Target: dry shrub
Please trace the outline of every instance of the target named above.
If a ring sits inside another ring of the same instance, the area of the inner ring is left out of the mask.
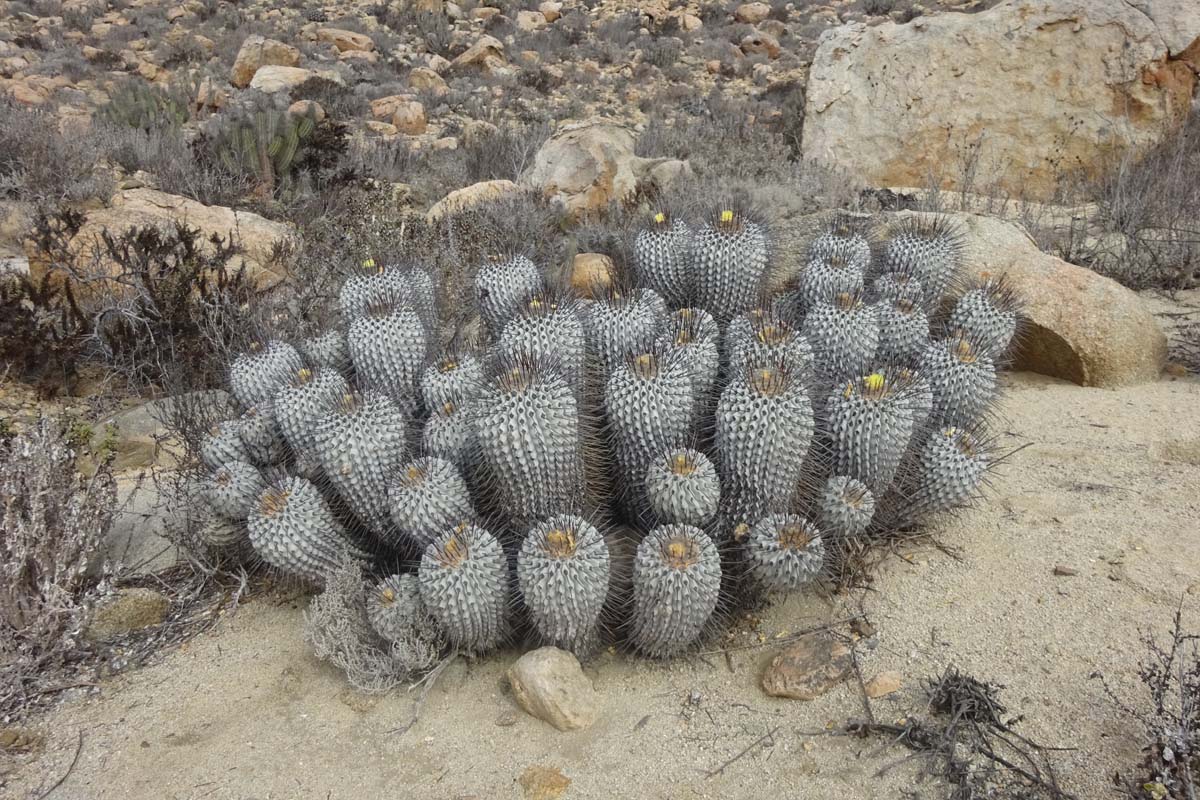
[[[91,478],[84,478],[75,467],[75,456],[61,424],[43,417],[29,430],[0,443],[0,717],[15,713],[52,688],[65,668],[87,654],[81,638],[96,591],[96,581],[88,575],[89,562],[106,536],[115,515],[116,486],[108,466],[101,463]]]
[[[59,131],[59,119],[52,113],[23,106],[0,96],[0,199],[13,199],[38,205],[53,206],[63,202],[76,202],[99,197],[107,200],[114,186],[112,174],[96,166],[101,162],[103,153],[94,138],[71,132],[65,135]]]

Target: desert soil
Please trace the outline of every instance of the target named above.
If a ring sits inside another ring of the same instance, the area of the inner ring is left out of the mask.
[[[1141,700],[1135,672],[1142,630],[1163,631],[1181,600],[1194,623],[1200,600],[1200,380],[1185,376],[1118,390],[1087,389],[1031,374],[1008,375],[999,428],[1003,449],[1022,448],[998,470],[980,508],[939,523],[935,538],[960,557],[930,545],[909,548],[885,562],[870,592],[797,597],[764,613],[756,631],[739,632],[734,642],[760,646],[668,664],[647,663],[609,652],[586,667],[603,699],[602,719],[590,729],[563,734],[519,711],[508,693],[504,673],[516,652],[450,665],[428,695],[418,721],[406,730],[418,691],[371,698],[349,690],[336,670],[315,660],[301,640],[303,597],[261,596],[154,666],[114,677],[33,723],[47,742],[41,751],[10,767],[8,797],[38,797],[67,771],[83,733],[79,759],[52,799],[150,798],[236,800],[276,798],[553,798],[618,798],[937,798],[945,787],[920,779],[919,764],[898,747],[820,734],[827,727],[864,714],[862,692],[853,678],[812,703],[769,698],[759,689],[760,672],[778,649],[773,637],[844,617],[863,605],[878,635],[859,644],[863,678],[894,670],[904,678],[900,692],[870,702],[877,718],[891,721],[924,706],[921,680],[951,665],[1006,686],[1001,699],[1025,718],[1017,730],[1044,744],[1068,748],[1055,759],[1066,787],[1083,799],[1111,796],[1111,775],[1138,760],[1136,730],[1113,706],[1092,673],[1103,673],[1123,702]]]

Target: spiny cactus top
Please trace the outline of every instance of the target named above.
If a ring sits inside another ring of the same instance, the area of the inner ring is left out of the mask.
[[[628,291],[613,286],[587,307],[584,316],[590,346],[607,374],[631,352],[644,348],[657,339],[666,325],[666,312],[664,300],[651,289]]]
[[[744,211],[727,207],[718,209],[698,227],[694,241],[694,259],[696,278],[696,304],[704,308],[720,321],[724,321],[756,305],[765,285],[769,263],[770,245],[766,228]]]
[[[272,341],[265,343],[255,343],[247,353],[238,354],[230,368],[230,388],[238,402],[244,407],[248,407],[272,397],[277,389],[286,383],[304,364],[298,352],[289,344],[279,341]]]
[[[794,591],[806,585],[819,575],[824,564],[825,548],[820,531],[813,523],[791,513],[766,516],[750,527],[746,543],[750,573],[753,580],[768,591]]]
[[[719,508],[721,489],[716,470],[710,460],[702,452],[685,448],[672,448],[664,451],[656,458],[651,459],[646,469],[645,490],[650,509],[661,524],[676,523],[703,527],[714,518]]]
[[[954,336],[944,340],[930,342],[925,348],[918,369],[930,382],[934,395],[932,420],[936,423],[962,426],[983,418],[990,407],[996,391],[996,377],[994,363],[961,331]]]
[[[502,546],[490,532],[474,524],[466,523],[441,535],[428,545],[422,558],[419,573],[422,600],[455,647],[466,652],[482,652],[495,648],[508,633],[509,582],[507,561]]]
[[[835,475],[827,481],[819,497],[818,509],[819,515],[818,524],[820,529],[831,536],[847,538],[859,536],[867,530],[875,513],[875,500],[870,490],[864,483],[851,477]]]
[[[440,458],[428,457],[418,459],[400,468],[394,476],[388,491],[388,501],[393,521],[397,529],[422,549],[439,536],[462,523],[471,521],[476,517],[470,494],[465,482],[453,464]]]
[[[1003,279],[989,279],[964,294],[956,303],[947,325],[949,331],[969,339],[984,355],[993,360],[1001,359],[1005,356],[1016,333],[1020,310],[1020,303],[1014,291]]]
[[[582,518],[568,515],[558,515],[531,528],[524,540],[517,560],[517,572],[522,596],[540,636],[552,645],[584,654],[598,643],[597,625],[609,592],[610,580],[610,558],[607,544],[597,528]]]
[[[649,224],[637,234],[633,246],[635,266],[640,282],[660,294],[669,305],[676,307],[687,306],[693,297],[695,280],[691,268],[693,241],[693,232],[686,221],[661,209],[653,214]]]
[[[834,474],[849,476],[862,482],[873,492],[880,493],[890,485],[913,436],[915,419],[909,382],[882,370],[856,379],[848,380],[831,394],[826,404],[826,431],[832,453]]]
[[[901,273],[917,278],[922,286],[926,310],[933,311],[959,275],[963,259],[963,241],[961,232],[945,218],[906,220],[895,226],[884,247],[883,258],[883,271]]]
[[[814,352],[807,339],[777,312],[769,309],[756,308],[737,317],[729,323],[726,337],[730,368],[734,370],[743,370],[755,363],[780,363],[793,375],[802,379],[811,374],[814,362]]]
[[[420,380],[421,394],[425,408],[431,412],[442,408],[447,402],[459,406],[464,406],[482,393],[484,382],[483,368],[478,358],[468,353],[448,354],[436,360],[426,368]]]
[[[346,537],[344,529],[327,505],[316,487],[302,478],[293,477],[277,485],[266,486],[247,519],[250,540],[256,552],[268,563],[286,572],[297,574],[318,582],[339,563],[346,553],[365,557]]]
[[[720,555],[712,539],[700,529],[684,525],[666,525],[653,529],[640,543],[633,564],[634,607],[630,639],[635,648],[652,657],[666,657],[685,651],[698,641],[718,602],[722,573]]]
[[[841,293],[831,302],[818,302],[810,310],[803,324],[803,334],[813,347],[817,374],[829,385],[848,377],[865,374],[874,366],[879,339],[878,311],[876,306],[865,303],[859,294]]]
[[[428,340],[424,324],[417,312],[393,299],[369,302],[364,314],[355,319],[350,325],[348,336],[349,349],[360,383],[366,387],[387,395],[405,413],[413,414],[417,407],[417,382],[425,366],[428,355]]]
[[[865,273],[872,261],[872,252],[870,242],[865,233],[865,226],[863,220],[847,215],[843,214],[834,217],[826,229],[821,232],[810,244],[808,254],[810,262],[823,262],[831,265],[848,267],[860,273]]]
[[[524,300],[543,288],[543,279],[539,268],[526,257],[517,255],[507,259],[499,259],[488,261],[479,267],[475,282],[479,310],[483,321],[494,337],[498,337],[509,319],[513,317]]]
[[[280,432],[295,453],[311,457],[316,460],[316,448],[315,430],[318,421],[333,408],[338,399],[350,392],[350,387],[341,374],[333,370],[316,368],[302,368],[276,393],[273,404],[276,419]]]
[[[504,326],[499,343],[501,352],[512,354],[529,354],[538,359],[554,361],[572,387],[580,387],[587,354],[587,341],[583,325],[574,303],[539,292],[528,297]]]

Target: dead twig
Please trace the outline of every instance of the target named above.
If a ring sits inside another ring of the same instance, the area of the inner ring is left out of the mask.
[[[727,768],[745,756],[755,748],[759,746],[768,740],[774,743],[774,735],[779,731],[779,725],[768,731],[737,754],[725,762],[715,769],[706,773],[706,778],[711,778],[724,773]]]
[[[81,729],[78,734],[78,740],[74,755],[65,773],[48,789],[38,797],[38,800],[44,800],[64,783],[76,766],[82,750],[84,735]]]

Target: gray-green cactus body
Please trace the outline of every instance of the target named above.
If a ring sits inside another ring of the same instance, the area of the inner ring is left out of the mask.
[[[964,293],[955,305],[946,327],[951,334],[961,334],[975,344],[981,354],[994,361],[1005,358],[1016,333],[1019,317],[1019,304],[1015,293],[1007,283],[1001,280],[989,280]]]
[[[241,434],[243,423],[241,419],[221,421],[213,425],[208,434],[202,439],[200,449],[201,458],[208,467],[214,470],[231,461],[249,462],[254,459],[242,439]]]
[[[240,461],[228,461],[210,475],[204,483],[204,496],[209,506],[215,513],[228,520],[245,521],[258,501],[258,497],[267,486],[258,470],[253,465]]]
[[[677,310],[669,318],[667,327],[659,339],[658,345],[661,351],[682,362],[691,376],[692,390],[697,399],[696,420],[700,419],[705,413],[718,378],[721,362],[720,346],[721,342],[721,331],[712,315],[702,309],[689,307]]]
[[[871,244],[864,232],[866,226],[865,221],[844,215],[837,215],[830,223],[809,245],[808,254],[809,260],[831,262],[838,259],[861,273],[865,273],[871,265],[872,257]]]
[[[861,296],[842,293],[831,303],[818,303],[811,308],[803,323],[802,332],[813,348],[817,375],[829,386],[845,378],[865,374],[873,365],[879,341],[878,311],[876,307],[863,302]]]
[[[689,225],[682,219],[673,216],[661,210],[653,216],[650,225],[636,235],[633,248],[635,270],[640,284],[657,292],[672,307],[685,307],[691,302],[694,292],[694,278],[691,268],[693,241],[693,233]]]
[[[993,361],[979,351],[968,338],[958,335],[947,339],[930,342],[923,353],[918,370],[928,380],[933,393],[933,407],[930,419],[936,425],[968,426],[982,419],[988,410],[996,394],[996,373]]]
[[[393,477],[387,492],[387,496],[391,517],[397,531],[409,539],[422,550],[441,535],[464,523],[472,522],[476,516],[469,490],[458,469],[451,462],[435,457],[423,457],[402,466]]]
[[[871,293],[876,302],[895,302],[903,300],[924,308],[925,291],[917,278],[909,274],[892,272],[879,275],[873,282]]]
[[[252,463],[264,467],[282,462],[286,455],[286,444],[281,433],[275,416],[273,400],[264,400],[247,409],[240,418],[239,435]]]
[[[341,374],[333,370],[304,368],[298,371],[289,382],[278,390],[273,401],[275,417],[280,433],[298,457],[316,463],[315,444],[315,431],[318,421],[330,411],[339,398],[350,392],[350,387]]]
[[[367,591],[366,606],[368,619],[373,629],[384,639],[390,642],[406,642],[416,638],[437,639],[435,625],[421,597],[419,579],[415,573],[387,575]]]
[[[913,520],[925,514],[946,511],[968,503],[978,491],[989,466],[989,458],[985,441],[969,429],[951,426],[936,430],[929,436],[921,450],[917,464],[915,484],[906,497],[906,511]]]
[[[417,382],[423,371],[428,354],[428,342],[425,328],[418,312],[387,301],[370,304],[365,313],[352,321],[347,338],[360,387],[384,393],[406,414],[413,415],[417,409]]]
[[[875,372],[869,375],[847,381],[831,393],[825,405],[825,428],[831,450],[833,474],[853,477],[862,482],[876,494],[881,494],[891,483],[913,436],[915,418],[907,382],[884,372]]]
[[[714,464],[701,452],[686,448],[672,448],[649,461],[645,477],[645,490],[650,509],[660,524],[679,524],[703,527],[714,519],[719,509],[721,494],[720,482]]]
[[[452,402],[447,402],[431,412],[422,432],[423,447],[428,455],[451,462],[465,474],[472,469],[478,458],[478,444],[473,422],[473,402],[463,405],[458,405]]]
[[[322,368],[335,370],[344,374],[352,366],[345,331],[340,328],[335,328],[318,335],[302,340],[298,346],[306,361],[310,365]]]
[[[508,632],[509,580],[507,560],[500,542],[487,530],[472,523],[444,532],[425,549],[418,574],[422,601],[453,646],[462,652],[481,653],[493,649],[502,643]]]
[[[583,317],[590,347],[606,376],[632,352],[643,348],[659,338],[667,324],[666,307],[662,297],[651,289],[641,289],[628,292],[612,289],[586,307]]]
[[[716,607],[719,597],[722,575],[720,555],[712,538],[696,527],[683,525],[664,525],[650,531],[638,546],[633,565],[633,605],[629,639],[634,648],[646,655],[658,658],[676,655],[692,647],[698,642]]]
[[[280,484],[269,486],[260,494],[258,501],[247,520],[250,542],[254,549],[265,562],[282,571],[319,582],[327,572],[335,568],[347,552],[357,557],[365,557],[348,539],[343,528],[325,502],[316,486],[301,477],[292,477]]]
[[[382,302],[417,311],[421,301],[416,295],[410,273],[398,267],[385,267],[376,263],[373,259],[367,259],[359,270],[350,275],[343,284],[339,294],[339,301],[342,318],[348,323],[367,313],[369,306]]]
[[[812,405],[803,384],[780,365],[754,366],[734,374],[721,396],[716,413],[716,438],[728,524],[733,528],[742,523],[749,524],[767,514],[787,510],[797,490],[814,432]]]
[[[818,521],[820,530],[834,538],[855,538],[865,533],[874,517],[875,509],[874,496],[866,484],[852,477],[841,475],[834,475],[828,479],[821,491],[818,501]]]
[[[493,338],[499,337],[509,319],[513,317],[527,298],[541,291],[543,287],[543,278],[537,266],[526,257],[518,255],[507,259],[489,261],[480,266],[476,274],[475,285],[480,316]]]
[[[824,565],[825,547],[821,532],[815,524],[795,514],[772,514],[761,519],[750,527],[745,543],[749,578],[762,590],[777,592],[793,592],[812,582],[821,572]]]
[[[962,235],[948,220],[940,219],[905,221],[895,228],[884,246],[882,257],[883,271],[909,275],[919,280],[923,291],[923,305],[928,312],[936,311],[942,299],[957,278],[963,262]]]
[[[425,368],[420,380],[420,388],[422,400],[426,409],[431,412],[443,407],[447,402],[458,406],[465,405],[480,395],[484,387],[484,371],[479,359],[468,353],[445,355]]]
[[[530,520],[581,510],[584,480],[579,413],[574,390],[556,367],[526,355],[500,358],[497,372],[473,408],[475,434],[482,460],[487,468],[504,512],[517,527],[526,527]]]
[[[385,531],[392,525],[387,493],[389,479],[406,463],[408,450],[407,435],[408,418],[387,396],[374,392],[360,394],[346,393],[335,402],[329,412],[320,418],[315,429],[314,453],[328,479],[353,512],[378,535]]]
[[[605,403],[610,438],[613,444],[620,477],[630,501],[638,511],[645,510],[644,480],[648,463],[666,450],[683,447],[689,443],[694,433],[694,413],[697,405],[688,365],[671,351],[652,351],[632,355],[614,368],[606,388]]]
[[[737,314],[757,306],[768,275],[770,244],[766,228],[743,213],[730,209],[721,209],[697,228],[694,240],[693,260],[696,284],[696,305],[706,309],[720,322],[725,322]]]
[[[814,351],[807,339],[776,311],[765,309],[755,309],[737,317],[730,322],[726,332],[726,345],[729,355],[729,367],[732,372],[744,371],[754,364],[781,364],[794,377],[805,379],[812,374],[814,367]]]
[[[250,350],[235,357],[230,369],[229,384],[235,397],[243,407],[249,407],[273,397],[278,388],[286,383],[304,364],[300,355],[291,345],[281,341],[269,341],[265,345],[256,343]]]
[[[864,267],[860,266],[849,254],[836,252],[828,256],[811,259],[799,275],[796,284],[797,299],[802,309],[808,309],[819,303],[831,303],[842,293],[859,294],[863,291],[865,279]]]
[[[522,597],[540,637],[551,645],[583,655],[598,645],[598,623],[609,592],[611,569],[609,549],[602,534],[594,525],[577,516],[560,515],[532,526],[525,538],[517,558],[517,574]]]
[[[929,325],[928,318],[921,306],[907,299],[881,301],[876,306],[878,315],[879,337],[875,361],[884,365],[915,365],[920,358],[929,337]]]
[[[577,309],[570,300],[553,298],[543,292],[528,297],[505,325],[499,341],[500,351],[511,355],[528,354],[541,361],[554,361],[572,387],[581,389],[588,348],[587,337]]]

